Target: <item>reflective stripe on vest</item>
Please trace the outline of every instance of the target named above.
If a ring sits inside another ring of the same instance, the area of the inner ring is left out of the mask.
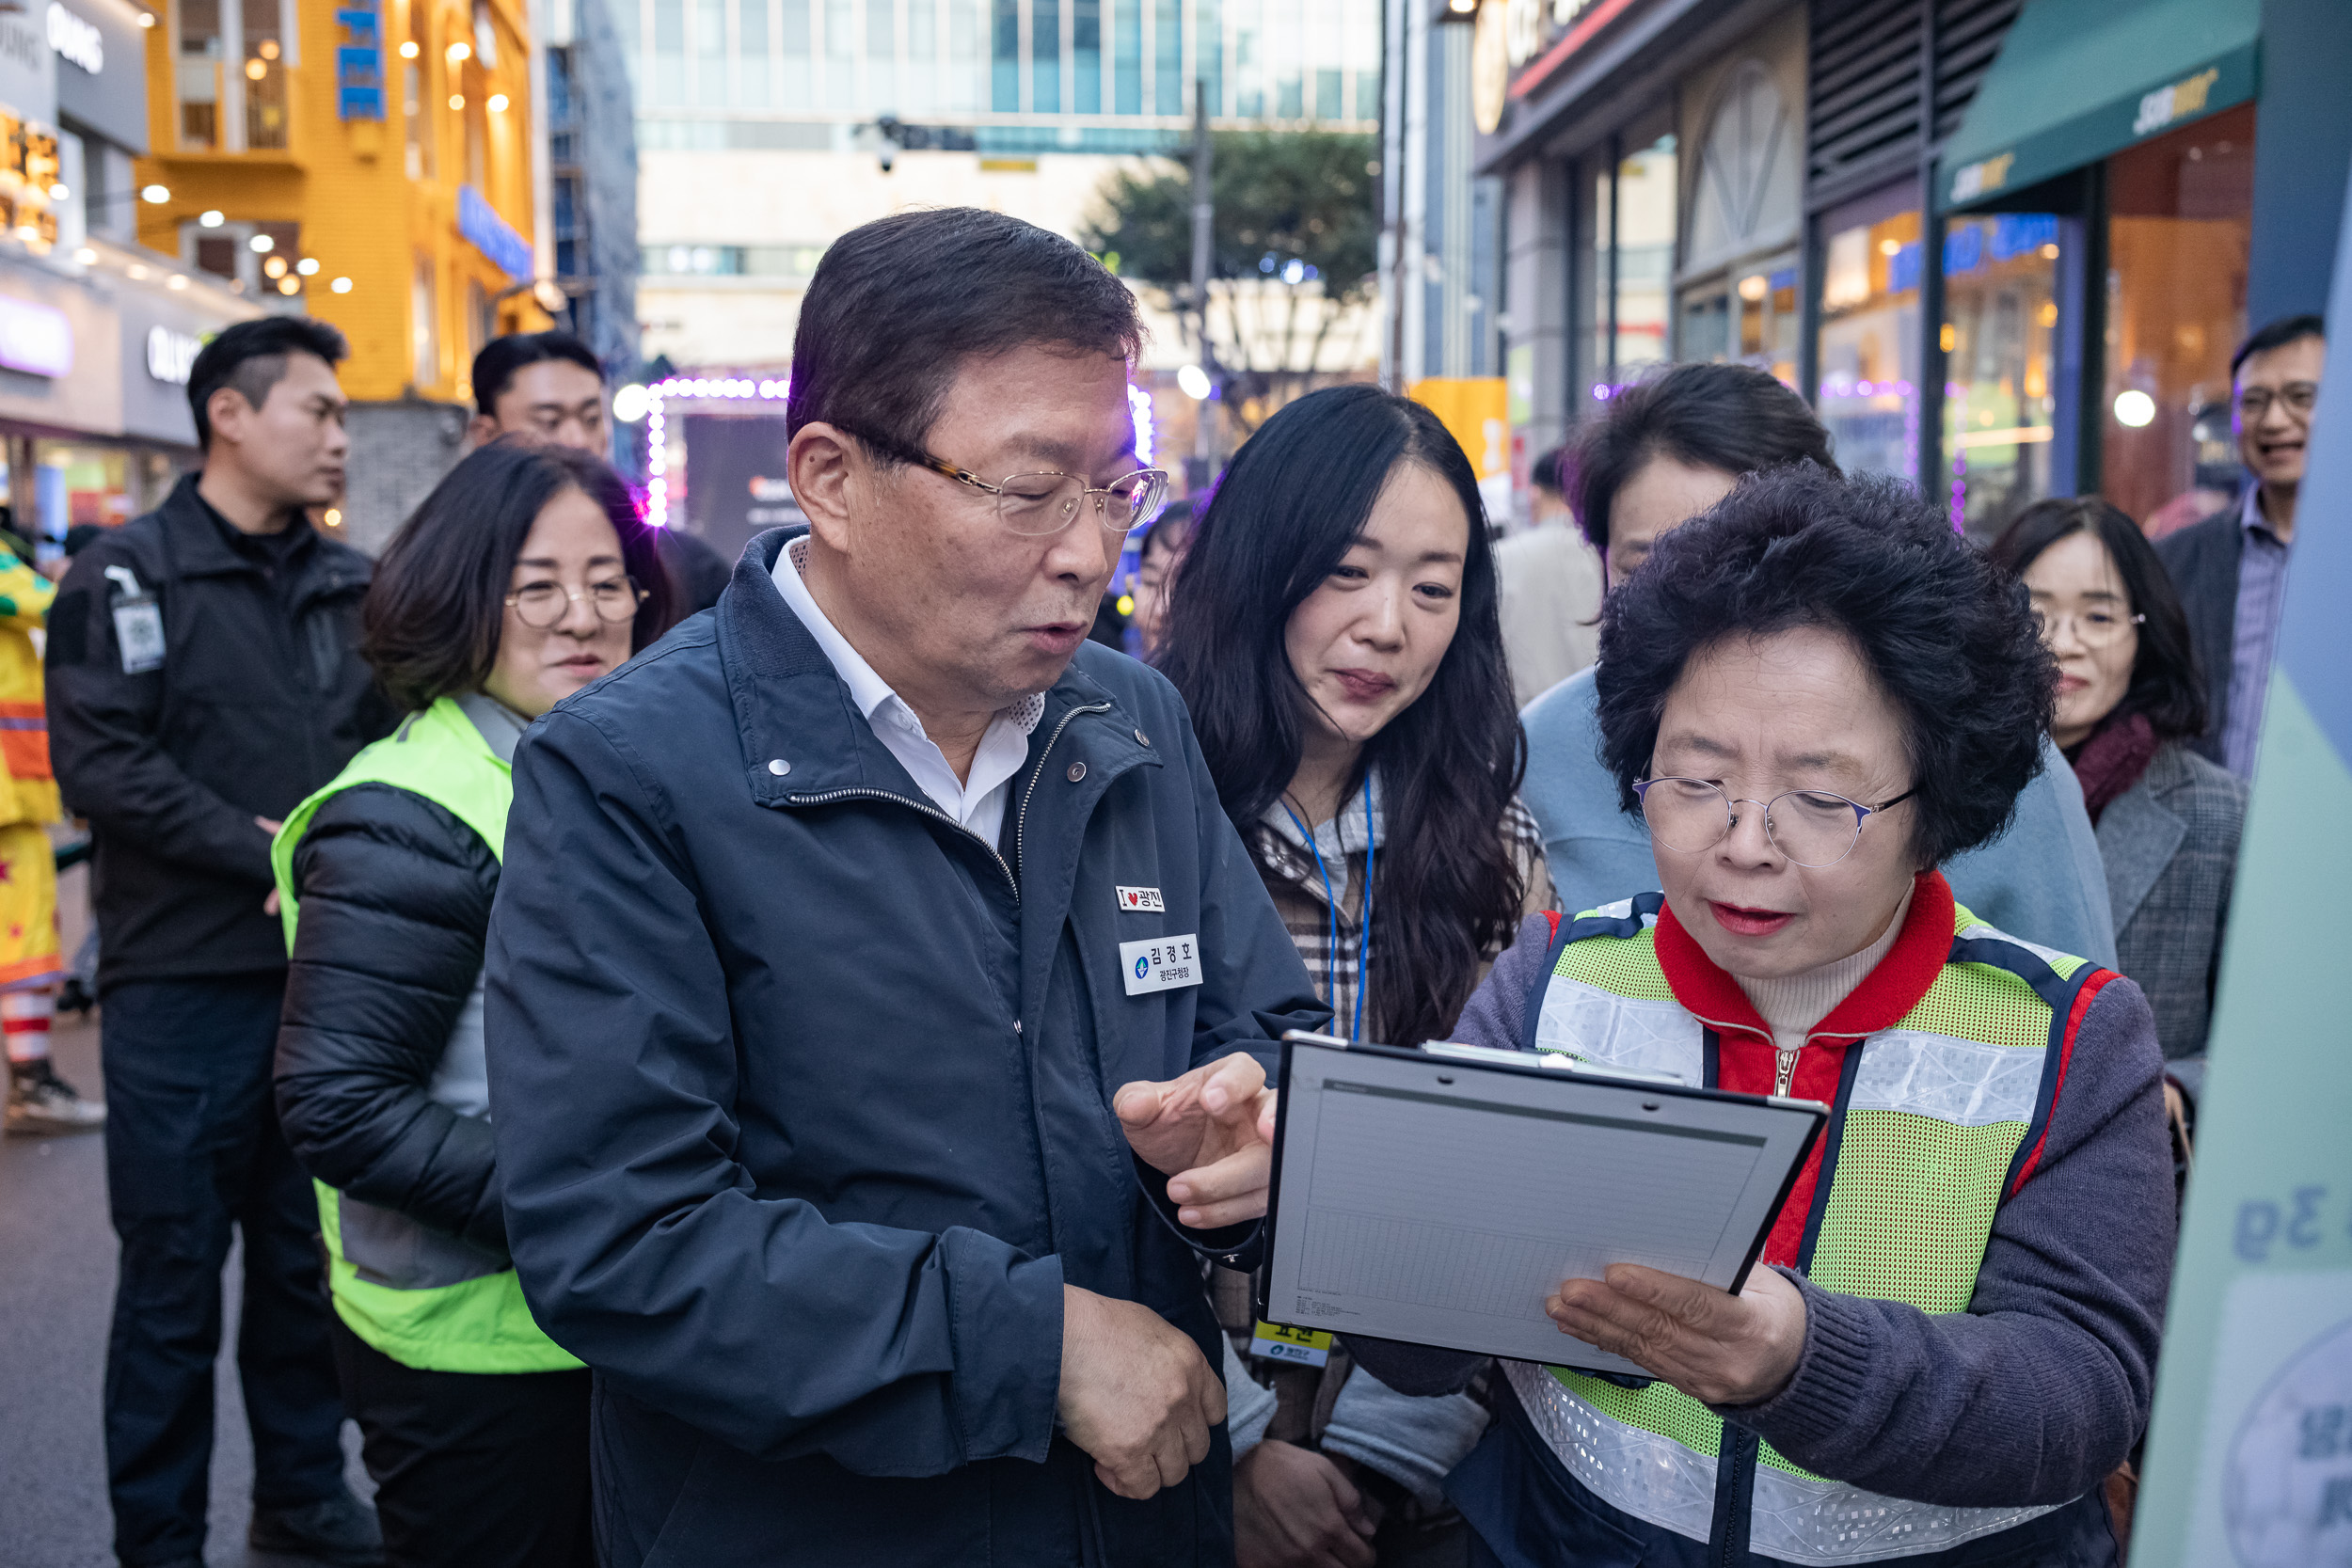
[[[541,1332],[528,1310],[514,1268],[457,1239],[437,1235],[393,1211],[350,1199],[323,1182],[314,1182],[329,1260],[328,1282],[337,1313],[360,1339],[400,1363],[421,1370],[470,1373],[511,1373],[578,1369],[583,1365]],[[511,772],[455,702],[444,697],[353,758],[342,774],[290,813],[271,850],[290,953],[299,919],[293,875],[295,849],[321,806],[338,793],[360,784],[384,784],[408,791],[449,810],[502,859],[504,827],[512,797]]]
[[[1820,1224],[1805,1272],[1822,1289],[1947,1314],[1966,1309],[1993,1221],[2042,1102],[2059,1017],[2051,1004],[2085,963],[2007,937],[1958,909],[1951,958],[1926,994],[1895,1026],[1863,1037],[1840,1098],[1837,1146],[1825,1153]],[[1662,1381],[1638,1390],[1560,1368],[1504,1364],[1529,1418],[1567,1472],[1613,1508],[1697,1541],[1710,1539],[1724,1421]],[[1656,894],[1586,912],[1570,928],[1532,1018],[1527,1044],[1593,1064],[1675,1074],[1693,1085],[1706,1082],[1706,1027],[1677,1002],[1655,953]],[[1754,1553],[1795,1563],[1841,1565],[1940,1552],[2015,1527],[2051,1510],[2045,1507],[1959,1509],[1896,1499],[1806,1473],[1765,1444],[1758,1450],[1748,1544]]]

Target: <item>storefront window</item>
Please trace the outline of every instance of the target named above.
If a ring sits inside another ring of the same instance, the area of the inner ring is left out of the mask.
[[[1762,368],[1793,388],[1796,383],[1800,317],[1797,289],[1797,258],[1791,254],[1737,267],[1731,274],[1684,291],[1680,325],[1680,358],[1737,362]]]
[[[1916,477],[1920,436],[1918,394],[1920,248],[1921,221],[1913,184],[1899,188],[1826,214],[1817,413],[1835,438],[1835,454],[1844,470]]]
[[[69,528],[89,524],[113,528],[128,520],[138,507],[133,489],[136,454],[122,449],[43,440],[38,443],[39,531],[46,537],[62,540]]]
[[[175,9],[178,26],[175,85],[179,103],[181,146],[192,150],[213,150],[218,145],[221,87],[219,65],[224,51],[220,28],[220,0],[181,0]]]
[[[1617,167],[1616,252],[1613,381],[1622,385],[1643,367],[1669,358],[1668,327],[1669,285],[1674,267],[1679,190],[1676,136],[1669,132],[1651,137],[1627,137],[1628,150]]]
[[[1946,312],[1941,334],[1946,364],[1943,443],[1950,522],[1980,542],[1994,537],[2023,507],[2049,494],[2055,412],[2052,346],[2058,321],[2058,219],[2051,214],[2001,214],[1947,220],[1944,243]]]
[[[2249,103],[2128,150],[2109,161],[2108,289],[2102,419],[2102,492],[2153,535],[2168,532],[2215,511],[2229,500],[2240,476],[2229,426],[2229,358],[2245,333],[2255,112]]]
[[[287,147],[287,71],[275,8],[263,2],[246,8],[244,23],[244,51],[246,146],[249,150],[279,150]]]

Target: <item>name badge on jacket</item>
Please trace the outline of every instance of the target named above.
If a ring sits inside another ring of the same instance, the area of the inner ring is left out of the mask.
[[[1126,994],[1133,996],[1200,985],[1204,981],[1196,934],[1185,934],[1130,942],[1120,944],[1121,974]]]

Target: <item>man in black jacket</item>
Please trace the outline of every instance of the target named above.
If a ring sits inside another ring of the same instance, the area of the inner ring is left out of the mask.
[[[2155,543],[2188,617],[2193,650],[2206,684],[2209,721],[2196,749],[2243,779],[2252,777],[2296,516],[2296,507],[2326,348],[2323,318],[2298,314],[2259,328],[2237,351],[2232,362],[2233,427],[2250,481],[2233,505]]]
[[[393,720],[355,649],[368,560],[313,531],[306,513],[339,497],[349,442],[334,367],[346,349],[335,328],[305,318],[272,317],[228,327],[194,361],[188,393],[206,460],[155,511],[94,542],[77,557],[52,612],[46,658],[53,759],[64,797],[93,824],[111,1213],[121,1249],[105,1389],[107,1451],[119,1558],[127,1568],[201,1562],[224,1267],[234,1226],[245,1244],[239,1359],[255,1454],[253,1545],[358,1564],[380,1556],[373,1514],[344,1486],[338,1400],[314,1243],[315,1199],[279,1134],[270,1075],[286,961],[268,851],[279,820]]]
[[[1126,532],[1154,511],[1166,476],[1138,467],[1127,370],[1140,329],[1125,287],[1071,243],[998,214],[956,209],[901,214],[844,235],[813,277],[796,331],[789,471],[813,524],[755,540],[716,609],[541,718],[520,745],[485,973],[489,1092],[510,1250],[538,1325],[593,1369],[597,1549],[606,1565],[1202,1568],[1233,1560],[1220,1338],[1202,1287],[1200,1255],[1247,1263],[1263,1205],[1271,1112],[1262,1067],[1282,1029],[1327,1021],[1166,679],[1084,638]]]

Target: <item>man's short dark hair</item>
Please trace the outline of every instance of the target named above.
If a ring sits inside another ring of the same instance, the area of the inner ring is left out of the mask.
[[[578,337],[556,329],[535,333],[511,334],[494,339],[479,352],[472,362],[470,383],[479,414],[494,417],[496,401],[508,389],[518,372],[532,364],[560,359],[578,364],[602,381],[604,370],[594,351]]]
[[[810,422],[828,422],[856,435],[883,462],[899,462],[923,446],[961,362],[1037,345],[1133,358],[1141,346],[1142,327],[1135,297],[1101,262],[1068,240],[1006,214],[965,207],[901,213],[854,229],[827,248],[803,301],[795,339],[786,425],[792,435]]]
[[[1935,507],[1899,480],[1876,476],[1841,480],[1803,463],[1750,474],[1710,511],[1661,536],[1641,568],[1604,600],[1597,681],[1602,755],[1629,815],[1640,808],[1631,785],[1649,771],[1666,698],[1695,656],[1725,642],[1814,626],[1847,639],[1899,718],[1914,794],[1911,845],[1915,863],[1931,867],[1995,837],[2010,821],[2018,797],[2042,768],[2041,743],[2053,713],[2058,671],[2040,636],[2024,586],[1963,542]]]
[[[2244,341],[2232,358],[2230,369],[2233,382],[2244,362],[2253,355],[2282,347],[2308,338],[2326,339],[2325,317],[2315,313],[2298,313],[2275,320],[2257,329]]]
[[[317,356],[331,368],[349,355],[347,341],[336,327],[310,317],[267,316],[227,326],[199,351],[191,367],[187,391],[199,449],[208,449],[211,432],[208,405],[211,395],[225,387],[236,389],[256,411],[263,405],[272,388],[284,376],[289,355],[300,353]]]
[[[1559,499],[1565,500],[1565,467],[1570,456],[1570,450],[1565,443],[1551,448],[1536,458],[1531,466],[1530,480],[1534,488]]]

